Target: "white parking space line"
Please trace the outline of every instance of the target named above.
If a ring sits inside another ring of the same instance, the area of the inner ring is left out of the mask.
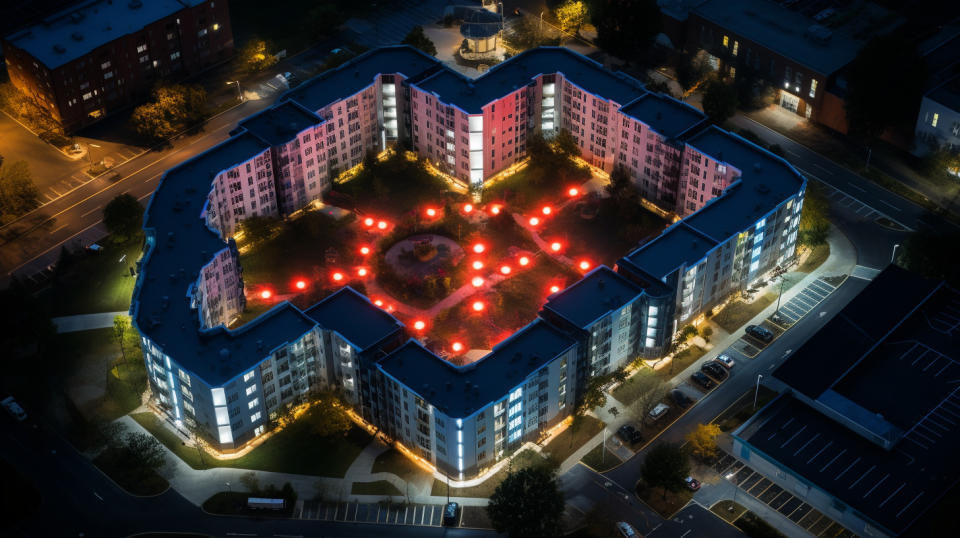
[[[866,192],[866,190],[856,185],[852,184],[848,184],[847,186],[851,188],[853,188],[862,192]]]

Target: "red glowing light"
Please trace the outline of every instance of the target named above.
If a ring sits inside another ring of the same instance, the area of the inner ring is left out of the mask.
[[[542,213],[545,215],[550,215],[552,211],[552,209],[550,206],[546,206],[542,208]]]
[[[530,227],[531,226],[537,226],[540,222],[539,218],[535,217],[531,217],[529,220]]]
[[[295,287],[300,290],[301,290],[305,289],[307,284],[306,281],[302,280],[298,280],[297,282],[296,280]]]
[[[415,321],[413,327],[414,325],[415,330],[420,331],[424,330],[424,329],[426,325],[424,321],[418,320],[416,321]]]
[[[501,209],[500,206],[496,205],[491,208],[491,214],[496,215],[498,215],[499,214]]]
[[[269,290],[262,290],[260,294],[261,298],[265,300],[271,298],[272,294],[273,293]]]
[[[472,263],[472,266],[474,270],[481,270],[484,266],[483,262],[478,260]]]
[[[578,263],[580,269],[584,271],[588,270],[591,266],[590,262],[586,261],[587,260],[583,260]]]
[[[381,230],[385,230],[387,227],[388,226],[386,221],[382,221],[382,220],[377,223],[377,228]]]
[[[437,213],[435,209],[433,208],[428,208],[426,211],[427,216],[431,217],[435,217]]]
[[[340,272],[336,272],[332,274],[332,278],[333,280],[338,282],[343,280],[344,279],[344,275]]]
[[[528,257],[524,256],[518,260],[518,261],[521,266],[526,266],[528,265],[530,261]]]
[[[562,246],[560,242],[552,242],[550,246],[551,250],[555,252],[559,252],[561,250]]]
[[[572,197],[575,197],[579,195],[579,191],[577,188],[573,187],[568,190],[568,195]]]
[[[484,279],[478,276],[479,277],[474,277],[471,282],[474,287],[481,287],[484,283]]]
[[[374,225],[374,219],[369,217],[364,219],[364,225],[368,227],[369,227]]]
[[[464,213],[470,213],[472,212],[474,208],[473,208],[472,204],[466,203],[468,204],[464,204],[463,209]]]
[[[462,351],[463,347],[463,344],[459,342],[454,342],[451,347],[454,352],[458,352]]]
[[[365,268],[359,268],[357,271],[358,276],[363,277],[367,276],[368,272],[369,271]]]
[[[557,285],[552,285],[550,288],[550,292],[552,293],[556,293],[560,291],[560,287]]]
[[[478,254],[482,253],[485,249],[485,245],[481,243],[478,243],[473,246],[473,251]]]
[[[383,305],[383,301],[378,299],[374,301],[374,304],[379,307],[382,307]]]
[[[502,274],[506,275],[510,273],[511,271],[512,270],[510,266],[504,265],[505,266],[501,266],[500,271]]]
[[[364,246],[360,248],[360,253],[365,256],[366,255],[368,255],[371,251],[370,247]]]
[[[477,312],[484,310],[485,306],[483,302],[481,301],[475,301],[472,305],[473,310]]]

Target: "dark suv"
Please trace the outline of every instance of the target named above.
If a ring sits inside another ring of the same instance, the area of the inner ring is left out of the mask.
[[[774,336],[771,331],[761,326],[755,325],[748,325],[745,330],[745,333],[766,343],[772,342]]]
[[[623,441],[632,445],[642,441],[642,434],[632,426],[626,423],[617,430],[617,434]]]
[[[681,408],[685,408],[692,404],[693,400],[678,389],[675,389],[670,392],[670,396],[674,403]]]
[[[728,374],[725,368],[718,363],[710,361],[711,362],[705,362],[701,367],[702,371],[715,379],[719,381],[725,380]]]
[[[714,387],[715,383],[707,376],[701,372],[695,372],[690,376],[693,382],[708,390]]]

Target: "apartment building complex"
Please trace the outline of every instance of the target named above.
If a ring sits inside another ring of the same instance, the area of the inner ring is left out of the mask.
[[[234,46],[227,0],[88,0],[44,19],[40,23],[3,38],[2,45],[11,82],[22,92],[33,99],[70,133],[141,100],[157,80],[182,78],[196,73],[231,56]]]
[[[245,120],[230,139],[168,171],[151,200],[145,219],[147,246],[130,311],[142,336],[151,387],[172,420],[196,424],[223,450],[233,450],[261,434],[282,407],[321,387],[339,388],[358,415],[403,443],[433,465],[457,478],[475,476],[568,415],[590,378],[612,372],[638,356],[656,357],[668,352],[676,328],[793,255],[805,181],[787,162],[745,140],[705,123],[702,114],[670,98],[646,92],[639,83],[566,49],[536,49],[513,58],[469,82],[413,48],[402,46],[374,50],[291,90],[274,107]],[[410,339],[402,323],[348,287],[304,311],[284,302],[238,329],[227,329],[244,309],[243,274],[232,238],[240,221],[255,215],[286,215],[309,204],[330,187],[330,173],[358,164],[365,152],[405,143],[473,187],[524,157],[526,136],[539,131],[549,133],[573,126],[586,159],[609,171],[618,163],[627,167],[641,193],[687,217],[619,261],[615,269],[600,266],[566,289],[551,296],[538,317],[473,364],[456,367]]]

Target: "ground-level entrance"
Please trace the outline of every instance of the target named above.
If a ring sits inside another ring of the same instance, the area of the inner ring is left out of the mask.
[[[788,92],[780,91],[780,100],[779,102],[780,106],[792,112],[797,113],[799,109],[800,105],[800,98]]]

